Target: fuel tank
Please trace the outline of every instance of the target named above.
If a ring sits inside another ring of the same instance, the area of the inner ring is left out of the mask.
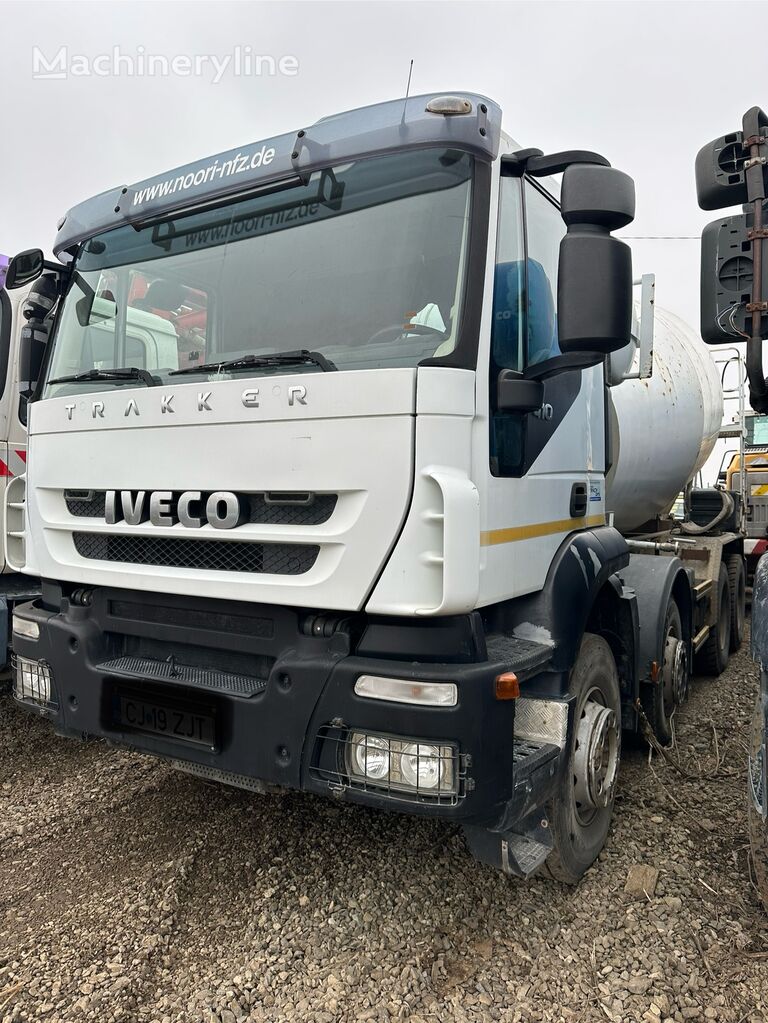
[[[648,380],[626,380],[610,388],[609,408],[613,464],[607,478],[607,510],[614,513],[614,523],[622,532],[631,532],[658,516],[667,513],[680,492],[706,462],[714,447],[723,417],[722,391],[718,371],[706,346],[685,322],[670,312],[655,308],[653,374]]]

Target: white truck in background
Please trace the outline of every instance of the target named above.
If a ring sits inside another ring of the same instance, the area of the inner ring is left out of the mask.
[[[27,305],[31,288],[24,288],[9,292],[3,287],[6,264],[0,255],[0,492],[4,496],[8,483],[17,476],[23,476],[26,470],[27,439],[25,421],[25,404],[19,395],[18,378],[21,334],[25,323],[24,310]],[[10,667],[12,610],[17,603],[26,602],[39,594],[39,582],[17,572],[0,555],[0,676],[8,677]],[[6,525],[4,500],[0,514],[0,530],[4,533]]]
[[[689,522],[681,526],[668,516],[674,499],[711,453],[723,414],[718,380],[705,349],[679,320],[654,310],[652,277],[641,279],[633,333],[633,278],[629,248],[610,234],[634,217],[634,183],[596,153],[523,150],[501,131],[501,109],[482,95],[416,96],[351,112],[94,197],[68,211],[56,238],[57,272],[38,249],[19,254],[9,268],[9,285],[50,278],[61,296],[55,316],[35,324],[28,341],[30,458],[28,472],[9,486],[6,557],[17,570],[42,576],[42,595],[14,613],[15,698],[69,737],[93,736],[169,760],[193,773],[258,791],[277,785],[459,823],[475,856],[512,874],[578,881],[608,837],[624,730],[649,726],[668,743],[695,657],[713,674],[722,670],[743,629],[743,541],[737,503],[715,491],[689,491]]]

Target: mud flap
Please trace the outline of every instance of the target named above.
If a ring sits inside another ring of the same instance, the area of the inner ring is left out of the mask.
[[[516,824],[514,831],[499,832],[473,826],[464,826],[464,833],[470,851],[477,860],[492,866],[510,876],[527,879],[542,866],[554,846],[548,820],[543,810],[539,810]]]
[[[553,744],[515,739],[514,776],[514,795],[506,806],[500,819],[492,828],[464,825],[464,833],[470,851],[477,860],[492,866],[508,875],[523,878],[531,876],[543,864],[553,847],[553,840],[545,807],[559,781],[560,748]]]

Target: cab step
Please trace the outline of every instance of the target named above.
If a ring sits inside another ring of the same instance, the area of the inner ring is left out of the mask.
[[[486,636],[487,661],[503,665],[504,671],[513,671],[521,681],[540,673],[550,662],[555,650],[554,646],[505,634],[495,633]]]

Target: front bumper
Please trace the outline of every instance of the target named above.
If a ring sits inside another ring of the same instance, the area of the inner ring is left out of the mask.
[[[550,794],[555,780],[558,750],[544,744],[524,759],[514,741],[516,700],[496,700],[495,677],[511,665],[476,659],[468,620],[425,624],[417,631],[412,623],[377,622],[307,615],[290,608],[95,589],[89,606],[77,606],[52,587],[42,599],[19,607],[19,615],[39,625],[39,639],[14,634],[14,655],[45,662],[51,669],[51,699],[46,705],[20,701],[50,718],[59,735],[97,738],[186,764],[190,770],[253,788],[269,785],[298,789],[370,805],[490,827],[528,813]],[[351,781],[339,752],[351,732],[377,733],[455,748],[456,792],[451,797],[412,793]],[[133,730],[118,722],[117,706],[126,689],[161,704],[201,709],[215,720],[215,740],[205,744]],[[456,682],[459,697],[454,707],[401,704],[357,696],[353,688],[360,675]]]

